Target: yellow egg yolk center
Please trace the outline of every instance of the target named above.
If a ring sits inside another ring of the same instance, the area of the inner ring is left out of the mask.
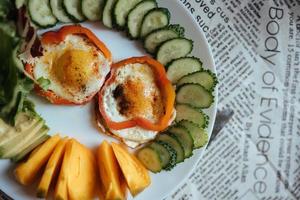
[[[94,55],[90,53],[92,52],[81,50],[68,50],[64,53],[54,61],[52,68],[54,74],[57,79],[64,85],[70,88],[80,91],[80,90],[84,90],[89,79],[93,72],[93,60]]]

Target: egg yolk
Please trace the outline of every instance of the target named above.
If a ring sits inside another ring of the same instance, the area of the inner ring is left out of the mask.
[[[90,76],[92,75],[93,71],[93,67],[94,56],[91,52],[82,50],[68,50],[65,52],[53,62],[53,66],[52,68],[54,76],[58,79],[59,82],[68,87],[79,91],[84,90],[86,85],[88,82]]]

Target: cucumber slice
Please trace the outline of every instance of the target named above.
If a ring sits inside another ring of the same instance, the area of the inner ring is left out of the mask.
[[[126,25],[128,15],[131,9],[133,9],[136,5],[142,1],[143,0],[118,0],[116,4],[115,3],[113,18],[115,24],[117,29],[123,30]]]
[[[179,37],[184,37],[185,33],[185,31],[184,27],[180,26],[182,25],[176,24],[170,24],[168,27],[169,30],[173,30],[179,34]]]
[[[188,104],[194,107],[199,108],[207,108],[211,106],[214,101],[214,98],[211,92],[207,90],[202,86],[198,84],[190,83],[180,86],[177,90],[176,101],[178,103],[184,104]]]
[[[189,130],[190,133],[193,138],[194,142],[194,149],[200,148],[204,146],[208,141],[208,135],[206,131],[202,128],[196,125],[192,122],[185,120],[183,120],[178,123],[178,124],[184,127]]]
[[[92,21],[96,21],[101,20],[102,16],[102,11],[104,6],[105,0],[82,0],[81,5],[82,12],[85,17],[89,20]]]
[[[144,47],[149,53],[154,54],[157,52],[157,47],[161,45],[164,42],[168,40],[180,37],[184,36],[183,35],[182,30],[179,25],[170,25],[170,26],[156,30],[147,35],[144,41]]]
[[[57,23],[57,19],[56,18],[52,13],[49,2],[49,0],[29,0],[28,5],[28,9],[30,17],[33,23],[42,28],[52,27],[53,26]]]
[[[143,17],[143,19],[140,32],[140,37],[143,38],[147,35],[153,31],[164,27],[168,25],[169,24],[170,16],[168,9],[164,8],[155,8],[151,10]]]
[[[67,14],[63,8],[63,0],[50,0],[50,6],[53,14],[60,22],[67,23],[72,22],[72,21]]]
[[[171,158],[171,156],[168,151],[163,145],[158,143],[159,142],[154,142],[150,144],[150,147],[156,151],[159,155],[162,162],[162,166],[163,168],[167,166],[168,165]]]
[[[143,18],[147,12],[151,10],[152,9],[157,7],[157,4],[155,0],[146,0],[139,3],[129,12],[127,22],[127,26],[128,32],[131,38],[135,39],[139,37]]]
[[[103,9],[102,20],[103,24],[107,27],[109,28],[113,28],[112,15],[113,17],[112,11],[113,13],[113,9],[117,1],[118,0],[106,0],[106,2]]]
[[[211,91],[212,90],[213,90],[216,85],[218,81],[217,80],[216,75],[209,70],[201,70],[203,71],[199,71],[191,73],[184,76],[178,81],[177,86],[180,86],[187,83],[196,83],[201,85],[206,89]]]
[[[192,107],[186,104],[177,104],[175,108],[176,110],[176,117],[175,121],[178,122],[182,121],[183,120],[187,120],[195,124],[200,127],[205,128],[207,127],[208,123],[208,116],[200,110]]]
[[[164,133],[160,133],[156,140],[157,141],[159,141],[164,142],[170,145],[176,152],[177,157],[176,158],[176,163],[179,163],[183,161],[184,159],[184,150],[180,143],[177,139],[172,137],[168,134]]]
[[[63,0],[63,7],[65,11],[69,16],[72,20],[79,22],[83,21],[85,20],[85,16],[82,14],[81,5],[81,0]]]
[[[168,161],[167,165],[163,166],[163,170],[164,169],[168,171],[172,169],[176,166],[177,154],[176,152],[168,143],[160,141],[158,141],[154,142],[164,147],[167,151],[170,157],[169,162]]]
[[[161,171],[162,169],[162,161],[160,156],[158,152],[154,148],[150,146],[147,146],[138,151],[137,156],[138,159],[142,162],[145,167],[154,173],[157,173]]]
[[[193,41],[185,38],[174,38],[176,39],[172,39],[165,42],[159,47],[156,55],[156,59],[164,65],[165,65],[169,63],[173,60],[183,57],[187,56],[192,50],[193,48]]]
[[[166,66],[167,68],[167,76],[170,81],[174,84],[176,84],[180,78],[181,78],[186,75],[194,72],[199,71],[202,69],[202,63],[198,58],[194,57],[183,57],[174,60]]]
[[[194,141],[192,137],[190,132],[184,126],[176,125],[171,127],[168,130],[168,132],[174,135],[178,140],[182,146],[184,150],[184,154],[185,158],[189,158],[193,153],[192,154],[194,147]]]

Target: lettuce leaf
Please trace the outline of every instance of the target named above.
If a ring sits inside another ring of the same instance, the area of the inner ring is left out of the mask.
[[[7,17],[13,8],[13,1],[9,0],[1,0],[0,3],[0,20],[3,21],[7,20]]]
[[[23,111],[27,111],[32,114],[35,113],[33,104],[27,99],[27,96],[33,88],[33,82],[22,73],[19,69],[17,65],[19,62],[16,53],[19,48],[20,38],[16,34],[16,29],[13,22],[6,19],[4,19],[6,14],[10,12],[9,4],[6,0],[0,2],[0,19],[6,22],[0,22],[0,63],[0,117],[9,124],[14,125],[15,117],[19,112]]]

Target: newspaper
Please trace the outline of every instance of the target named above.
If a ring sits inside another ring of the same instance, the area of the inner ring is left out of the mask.
[[[213,53],[219,79],[219,96],[218,109],[232,109],[234,113],[231,119],[213,140],[195,169],[186,181],[178,187],[177,191],[170,195],[166,200],[186,200],[190,199],[217,200],[253,200],[257,199],[268,200],[295,200],[300,199],[300,64],[300,0],[182,0],[178,0],[195,19],[205,34]]]

